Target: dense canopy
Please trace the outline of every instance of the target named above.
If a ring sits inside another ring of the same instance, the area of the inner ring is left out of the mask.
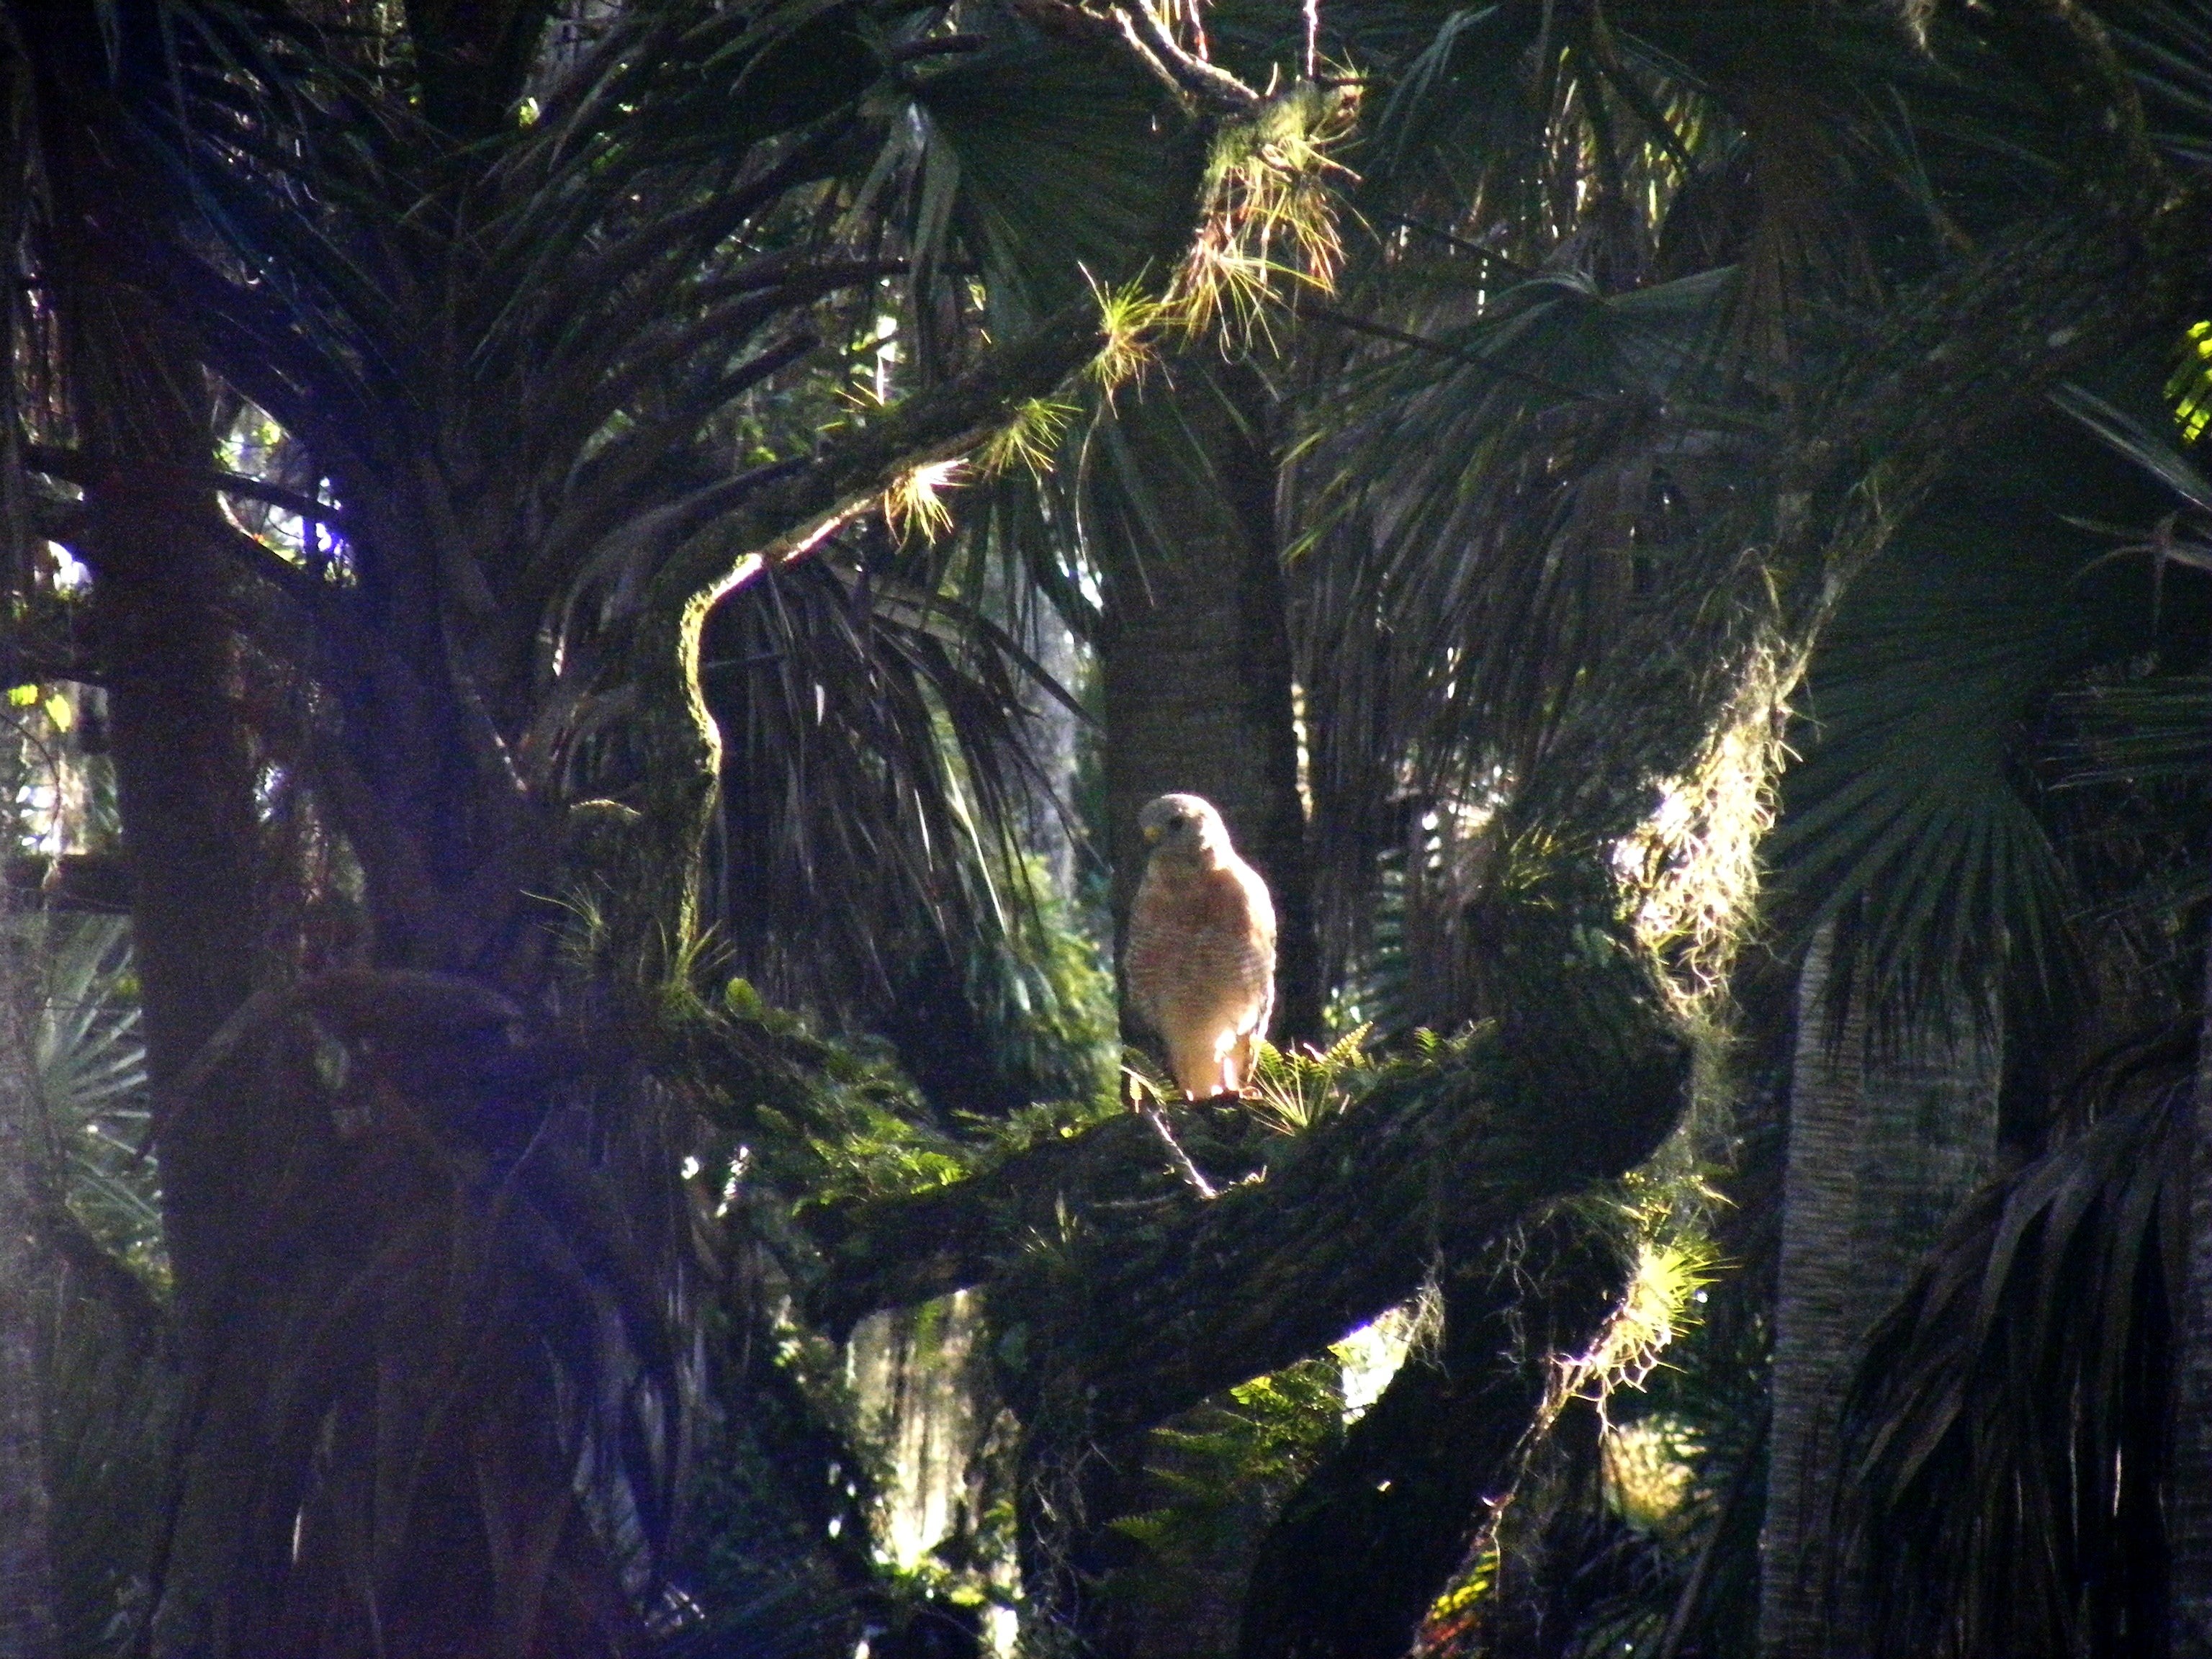
[[[0,0],[0,533],[11,784],[0,1024],[0,1656],[768,1655],[808,1659],[1497,1659],[2212,1655],[2212,8],[2194,0]],[[1148,800],[1210,800],[1273,896],[1273,1026],[1242,1092],[1185,1103],[1123,971]]]

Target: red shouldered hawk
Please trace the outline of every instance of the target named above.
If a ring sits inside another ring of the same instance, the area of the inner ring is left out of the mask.
[[[1173,1073],[1186,1098],[1205,1098],[1240,1091],[1249,1073],[1255,1043],[1266,1031],[1274,997],[1275,921],[1270,896],[1261,878],[1235,852],[1218,811],[1194,794],[1168,794],[1152,801],[1139,814],[1139,824],[1152,849],[1131,911],[1125,957],[1126,980],[1136,1015],[1165,1042]]]

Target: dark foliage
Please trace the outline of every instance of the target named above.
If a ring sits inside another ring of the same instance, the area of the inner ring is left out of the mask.
[[[1983,1193],[1960,1214],[1895,1313],[1875,1334],[1847,1413],[1842,1543],[1878,1650],[1978,1658],[2025,1653],[2141,1654],[2163,1643],[2165,1554],[2160,1492],[2170,1469],[2166,1436],[2175,1310],[2186,1249],[2193,1020],[2112,1053],[2082,1075],[2069,1103],[2072,1132],[2046,1153]]]

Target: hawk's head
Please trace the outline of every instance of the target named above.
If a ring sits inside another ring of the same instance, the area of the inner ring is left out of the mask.
[[[1138,817],[1139,828],[1155,857],[1211,866],[1231,852],[1230,836],[1218,811],[1205,799],[1194,794],[1176,793],[1158,797],[1144,807]]]

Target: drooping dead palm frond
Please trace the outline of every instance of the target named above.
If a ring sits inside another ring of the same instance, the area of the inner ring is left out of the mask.
[[[1844,1419],[1844,1547],[1872,1618],[1876,1647],[1971,1659],[2033,1650],[2119,1656],[2156,1644],[2164,1624],[2160,1512],[2174,1310],[2187,1241],[2188,1083],[2195,1020],[2171,1033],[2116,1053],[2083,1077],[2074,1103],[2092,1121],[2014,1175],[1989,1188],[1961,1213],[1897,1310],[1875,1334]]]
[[[727,602],[709,627],[703,671],[708,704],[723,732],[726,750],[719,930],[737,969],[774,1000],[874,1025],[913,951],[1025,936],[1031,899],[1010,833],[1024,793],[1036,786],[1018,738],[1024,706],[1060,694],[1001,630],[960,601],[908,585],[880,536],[854,540],[863,564],[840,550],[769,577]]]
[[[1656,573],[1682,556],[1685,529],[1723,501],[1761,441],[1757,425],[1716,407],[1726,391],[1712,356],[1733,281],[1724,271],[1609,298],[1571,272],[1511,286],[1474,322],[1436,330],[1376,361],[1353,384],[1361,413],[1346,435],[1315,453],[1312,465],[1333,468],[1342,514],[1305,556],[1301,605],[1314,732],[1316,829],[1330,868],[1357,871],[1392,842],[1403,846],[1408,894],[1416,909],[1465,903],[1467,860],[1479,859],[1480,823],[1543,752],[1568,696],[1611,647]],[[1333,905],[1337,948],[1345,946],[1363,889],[1355,886]]]

